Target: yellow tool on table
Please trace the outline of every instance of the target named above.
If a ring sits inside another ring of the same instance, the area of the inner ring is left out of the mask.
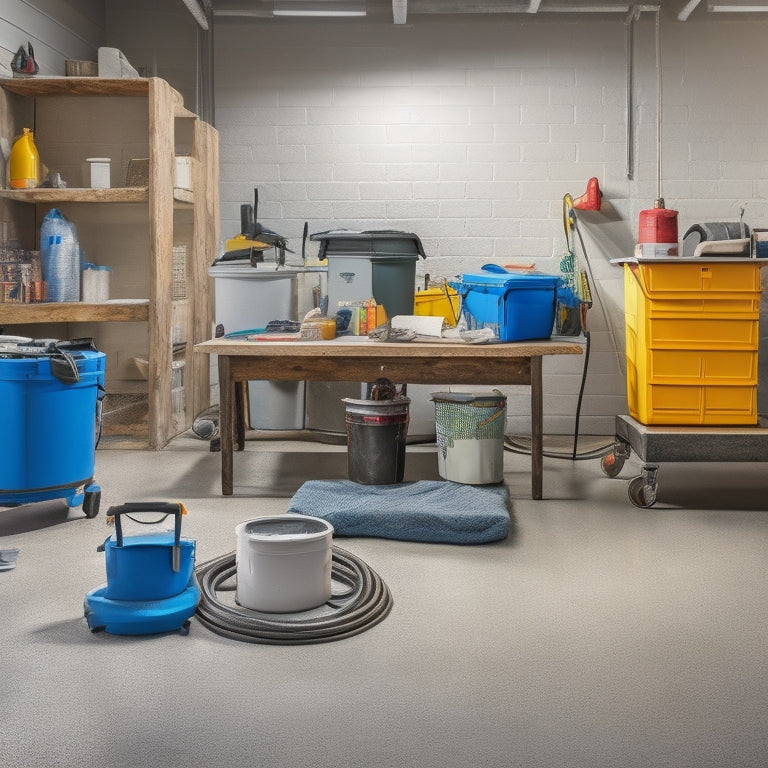
[[[234,237],[230,238],[225,241],[225,254],[229,259],[248,258],[252,258],[255,252],[258,254],[274,246],[261,241],[249,238],[243,234],[239,234]],[[258,260],[263,260],[263,257]]]

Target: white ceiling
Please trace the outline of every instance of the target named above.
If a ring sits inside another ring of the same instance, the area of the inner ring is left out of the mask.
[[[539,18],[563,18],[562,14],[614,16],[618,14],[628,16],[660,10],[682,22],[707,16],[724,18],[747,14],[768,17],[768,1],[748,0],[650,0],[646,2],[620,2],[616,0],[182,0],[204,29],[210,17],[273,17],[275,10],[300,8],[324,12],[316,15],[363,15],[389,18],[396,24],[403,24],[415,16],[429,15],[480,14],[525,14]]]

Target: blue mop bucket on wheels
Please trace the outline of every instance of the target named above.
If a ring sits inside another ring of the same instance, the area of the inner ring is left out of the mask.
[[[70,341],[40,340],[0,337],[0,401],[3,405],[3,438],[7,447],[0,462],[0,506],[9,506],[63,498],[71,508],[82,503],[85,516],[93,517],[98,513],[100,489],[93,481],[96,447],[100,437],[105,361],[105,354],[96,349],[91,339],[75,339]]]
[[[107,516],[114,519],[115,531],[97,550],[105,552],[107,584],[87,593],[84,606],[85,616],[92,631],[104,630],[113,634],[137,635],[187,629],[200,597],[200,593],[194,579],[195,540],[181,538],[181,517],[187,513],[182,503],[144,502],[126,504],[108,509]],[[154,526],[154,530],[140,535],[124,535],[122,522],[123,515],[140,525]],[[174,515],[174,531],[157,528],[170,515]],[[158,513],[153,520],[134,517],[135,513]]]

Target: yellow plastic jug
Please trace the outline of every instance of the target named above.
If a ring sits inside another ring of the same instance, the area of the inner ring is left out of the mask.
[[[40,180],[40,164],[38,151],[35,145],[33,132],[28,128],[23,128],[23,134],[14,142],[10,157],[10,186],[14,189],[36,188]]]

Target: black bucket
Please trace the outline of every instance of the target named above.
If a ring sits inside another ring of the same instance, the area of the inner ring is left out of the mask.
[[[346,398],[342,399],[346,407],[346,428],[348,452],[348,476],[351,481],[369,485],[385,485],[403,482],[405,464],[406,440],[408,428],[410,398],[400,397],[392,400],[358,400]]]

